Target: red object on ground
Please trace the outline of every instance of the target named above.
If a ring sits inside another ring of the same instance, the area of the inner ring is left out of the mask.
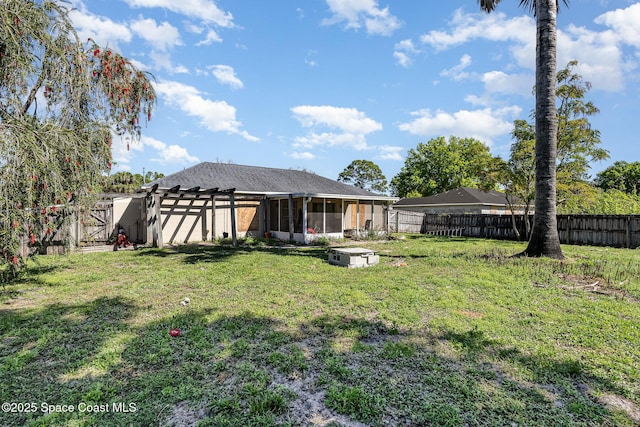
[[[180,336],[181,332],[182,331],[178,328],[174,328],[176,329],[170,329],[169,331],[169,335],[173,337],[177,337]]]

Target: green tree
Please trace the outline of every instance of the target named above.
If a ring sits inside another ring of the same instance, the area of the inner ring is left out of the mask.
[[[615,163],[597,174],[595,181],[596,186],[605,190],[616,189],[629,194],[636,194],[640,193],[640,162],[637,161],[629,163],[625,161],[616,161]]]
[[[414,197],[427,196],[457,188],[462,186],[480,188],[492,188],[495,182],[493,172],[496,166],[496,159],[491,154],[488,147],[481,142],[472,138],[460,138],[452,136],[447,140],[443,137],[434,138],[425,143],[419,143],[415,149],[410,149],[401,171],[391,181],[392,193],[399,197]]]
[[[640,195],[633,193],[626,193],[614,188],[606,190],[591,185],[587,183],[581,183],[575,186],[560,199],[558,205],[558,213],[563,214],[613,215],[621,215],[640,214]]]
[[[144,183],[148,183],[164,177],[165,175],[162,173],[154,171],[148,171],[144,174],[144,178],[140,175],[136,174],[136,176],[140,176],[141,181],[139,186],[143,185]]]
[[[578,63],[572,60],[567,67],[557,73],[558,126],[557,189],[559,198],[565,199],[586,181],[591,162],[606,159],[609,153],[600,147],[599,131],[592,129],[588,117],[599,112],[592,102],[583,100],[590,85],[582,80],[581,76],[572,71]],[[535,175],[535,126],[523,120],[515,120],[512,136],[515,141],[512,147],[508,170],[503,183],[506,188],[507,193],[515,195],[527,205],[535,199],[534,189]]]
[[[522,254],[536,257],[545,256],[559,259],[563,259],[557,227],[556,208],[556,178],[557,132],[558,124],[556,112],[556,96],[555,92],[556,74],[557,26],[556,17],[558,9],[558,2],[553,0],[520,0],[520,4],[530,9],[536,17],[536,82],[535,89],[536,99],[535,120],[536,138],[535,149],[536,155],[535,212],[533,229],[527,247]],[[480,9],[491,13],[501,0],[479,0]],[[569,2],[565,0],[565,5]]]
[[[3,271],[5,278],[12,277],[24,264],[22,244],[25,235],[29,246],[38,246],[40,239],[50,239],[61,222],[62,213],[72,198],[76,207],[88,201],[100,179],[111,167],[111,144],[113,132],[127,142],[140,136],[140,119],[149,120],[155,103],[155,94],[148,75],[136,69],[127,59],[110,49],[101,47],[91,40],[85,43],[79,40],[70,20],[65,6],[54,0],[3,0],[0,9],[0,142],[0,186],[3,196],[0,202],[0,243],[3,255],[1,259],[7,266]]]
[[[574,72],[574,68],[578,65],[578,61],[570,61],[566,67],[557,73],[557,85],[556,92],[558,104],[557,110],[558,124],[558,144],[557,171],[559,180],[562,184],[559,189],[574,182],[585,181],[589,178],[588,173],[591,162],[603,160],[609,157],[608,152],[600,147],[600,132],[592,128],[588,118],[598,113],[599,109],[590,101],[585,101],[585,96],[591,87],[590,83],[584,81],[580,75]]]
[[[127,171],[121,171],[105,178],[102,187],[102,192],[107,193],[132,193],[139,189],[145,182],[149,182],[164,177],[163,173],[152,171],[146,172],[144,178],[142,174],[133,174]]]
[[[532,204],[535,199],[535,131],[532,125],[523,120],[515,120],[512,136],[515,141],[511,147],[510,156],[505,168],[502,181],[504,186],[506,196],[512,212],[512,219],[516,208],[515,204],[522,204],[526,238],[528,238],[531,230],[531,226],[529,220],[529,214]],[[514,220],[514,230],[519,239],[521,238],[519,230],[515,225],[515,217]]]
[[[339,174],[338,181],[346,183],[365,190],[381,193],[387,193],[387,180],[378,165],[368,160],[354,160]]]

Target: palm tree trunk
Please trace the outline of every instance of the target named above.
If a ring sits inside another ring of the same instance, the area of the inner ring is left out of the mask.
[[[536,116],[535,120],[536,136],[536,171],[534,224],[528,245],[522,255],[537,257],[543,256],[560,259],[564,258],[560,245],[557,227],[556,208],[556,184],[557,124],[555,85],[556,87],[556,26],[557,0],[536,0],[537,33],[536,70]]]

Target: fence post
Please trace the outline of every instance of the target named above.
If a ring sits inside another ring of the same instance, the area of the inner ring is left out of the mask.
[[[627,216],[626,221],[626,246],[627,248],[631,248],[632,244],[631,246],[631,216]]]

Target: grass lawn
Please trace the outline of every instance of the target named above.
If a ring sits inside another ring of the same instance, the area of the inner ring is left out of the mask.
[[[411,236],[386,242],[359,242],[381,254],[379,265],[363,269],[349,269],[328,265],[324,247],[268,247],[263,240],[236,249],[228,245],[198,246],[44,257],[18,282],[0,289],[0,402],[8,402],[0,413],[1,426],[379,426],[632,426],[640,424],[640,250],[563,246],[567,260],[509,258],[525,246],[521,244],[476,239]],[[178,338],[168,335],[171,328],[181,328]]]

